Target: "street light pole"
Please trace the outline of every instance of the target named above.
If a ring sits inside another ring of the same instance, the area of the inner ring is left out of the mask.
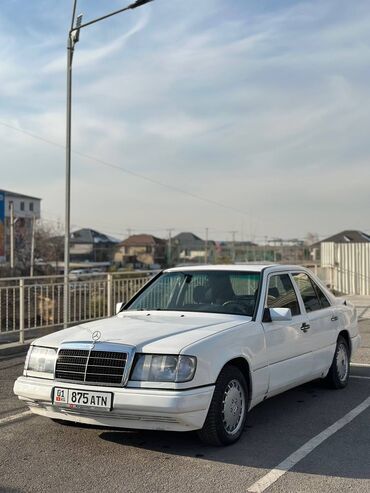
[[[64,262],[64,273],[63,322],[64,328],[67,328],[69,323],[69,276],[70,254],[70,229],[71,189],[71,137],[72,115],[72,68],[74,47],[79,38],[79,30],[74,33],[77,0],[74,0],[71,25],[71,28],[68,35],[67,48],[67,90],[66,113],[66,175],[65,182],[66,186],[65,193],[65,229]],[[81,14],[77,21],[77,26],[81,24],[82,18]]]
[[[71,180],[71,129],[72,83],[72,72],[73,46],[71,35],[69,34],[68,38],[67,53],[67,96],[66,119],[66,177],[65,181],[66,185],[65,196],[65,234],[64,257],[64,308],[63,312],[64,328],[68,327],[69,317],[69,275],[70,253],[70,202]]]
[[[65,177],[66,181],[65,188],[65,227],[64,250],[64,287],[63,310],[63,324],[65,329],[69,323],[69,277],[70,255],[70,221],[71,199],[71,138],[72,116],[72,72],[73,56],[75,45],[79,40],[80,29],[81,29],[111,17],[120,13],[140,7],[155,0],[138,0],[126,7],[115,11],[95,19],[82,25],[82,15],[79,15],[75,24],[77,4],[77,0],[73,0],[73,5],[71,26],[68,34],[67,49],[67,91],[66,114],[66,164]]]
[[[12,200],[10,203],[10,266],[12,274],[13,276],[14,274],[13,270],[14,272],[15,260],[14,262],[15,254],[14,256],[15,250],[15,246],[14,229],[15,225],[14,210],[14,203]]]

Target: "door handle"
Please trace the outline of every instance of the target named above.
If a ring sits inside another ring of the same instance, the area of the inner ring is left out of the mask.
[[[310,324],[304,323],[302,323],[301,329],[305,334],[310,328]]]
[[[338,316],[332,316],[331,318],[331,322],[332,320],[333,322],[338,320]]]

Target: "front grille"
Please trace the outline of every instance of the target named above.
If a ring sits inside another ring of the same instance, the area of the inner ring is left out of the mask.
[[[126,366],[128,354],[125,352],[117,352],[97,350],[64,349],[60,349],[56,363],[55,376],[56,379],[89,383],[99,383],[107,385],[120,385],[123,381],[123,377]]]

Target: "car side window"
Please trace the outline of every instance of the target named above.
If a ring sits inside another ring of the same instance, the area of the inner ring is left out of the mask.
[[[322,309],[322,306],[320,300],[318,296],[315,288],[310,278],[306,273],[301,272],[293,274],[293,277],[298,287],[304,304],[307,312],[311,312]]]
[[[298,300],[291,280],[289,274],[272,275],[269,280],[267,295],[266,300],[266,308],[290,308],[293,316],[300,314],[300,310]]]
[[[312,284],[313,284],[320,302],[321,306],[321,308],[326,308],[331,306],[330,303],[321,289],[315,282],[311,280]]]

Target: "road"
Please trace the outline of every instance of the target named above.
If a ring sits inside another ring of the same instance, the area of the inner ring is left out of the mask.
[[[350,385],[343,391],[328,390],[319,382],[312,382],[264,402],[250,412],[245,433],[237,444],[224,448],[211,448],[200,443],[195,433],[177,434],[158,432],[126,432],[121,430],[59,425],[47,419],[30,415],[21,415],[27,408],[12,395],[13,382],[22,371],[24,356],[0,360],[0,491],[12,493],[39,492],[123,492],[127,493],[186,492],[234,492],[262,491],[261,484],[268,493],[289,492],[370,492],[370,366],[352,365]],[[363,346],[353,362],[370,365],[370,320],[361,323]],[[283,474],[281,464],[292,454],[298,460],[292,468]],[[312,439],[318,435],[324,440],[312,450]],[[365,403],[355,417],[351,412]],[[337,431],[330,428],[333,424],[343,427]],[[294,454],[304,445],[304,453]],[[279,478],[271,483],[277,470]]]

